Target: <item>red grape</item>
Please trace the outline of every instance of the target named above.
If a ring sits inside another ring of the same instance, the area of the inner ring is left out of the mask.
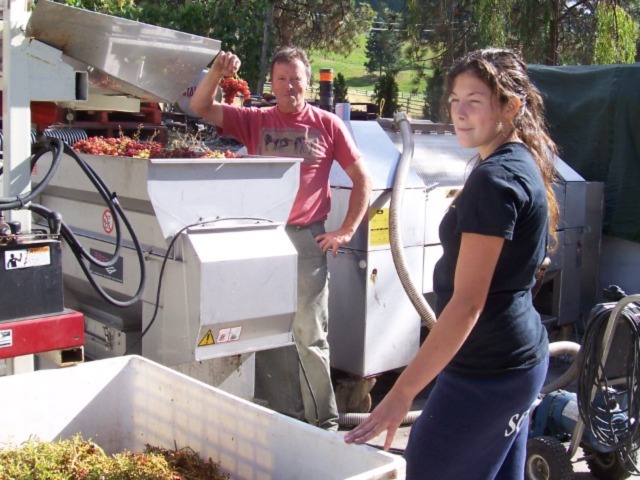
[[[251,94],[247,82],[239,77],[235,76],[236,77],[226,77],[221,81],[220,85],[223,91],[223,97],[224,101],[228,104],[232,104],[236,96],[240,95],[246,98],[249,98]]]
[[[73,146],[74,151],[85,154],[129,157],[140,158],[238,158],[239,155],[229,150],[224,151],[218,150],[212,150],[207,148],[195,149],[187,147],[177,147],[169,148],[164,146],[160,143],[152,140],[146,142],[123,135],[117,138],[113,137],[94,136],[87,139],[77,141]]]

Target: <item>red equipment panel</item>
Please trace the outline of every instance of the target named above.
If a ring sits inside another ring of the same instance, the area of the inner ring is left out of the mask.
[[[20,356],[73,348],[83,346],[85,341],[84,330],[84,317],[82,313],[66,309],[62,314],[50,316],[9,321],[0,323],[0,359],[12,358]]]

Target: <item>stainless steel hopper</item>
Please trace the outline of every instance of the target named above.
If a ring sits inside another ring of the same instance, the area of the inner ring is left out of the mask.
[[[174,103],[221,49],[220,41],[60,4],[45,0],[39,0],[27,24],[27,35],[59,50],[69,57],[68,62],[76,67],[84,66],[89,73],[90,93],[99,93],[109,95],[128,95],[138,98],[142,101]]]

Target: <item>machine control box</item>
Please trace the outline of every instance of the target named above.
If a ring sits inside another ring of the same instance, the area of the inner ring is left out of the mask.
[[[0,306],[0,323],[28,317],[59,314],[64,311],[61,254],[61,241],[47,237],[43,239],[28,235],[13,237],[11,242],[0,243]]]

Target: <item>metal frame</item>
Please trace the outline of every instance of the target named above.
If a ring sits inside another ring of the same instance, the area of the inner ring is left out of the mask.
[[[79,354],[78,359],[83,360],[82,349],[84,342],[84,318],[83,314],[72,310],[68,310],[61,314],[45,317],[24,319],[0,323],[0,359],[12,358],[27,355],[55,351],[74,351],[73,355]]]
[[[3,126],[3,160],[4,172],[2,186],[3,197],[15,197],[30,190],[31,122],[31,100],[83,100],[87,93],[85,72],[78,72],[61,61],[61,52],[25,36],[25,30],[30,15],[27,2],[23,0],[6,0],[3,4],[2,60]],[[77,312],[38,318],[24,319],[3,323],[1,327],[4,334],[12,339],[11,345],[7,344],[0,352],[0,358],[9,359],[7,373],[20,373],[34,370],[34,354],[80,347],[84,344],[84,326],[83,315]],[[28,209],[8,211],[8,218],[21,222],[26,233],[30,232],[31,214]],[[31,72],[39,72],[35,76]]]

